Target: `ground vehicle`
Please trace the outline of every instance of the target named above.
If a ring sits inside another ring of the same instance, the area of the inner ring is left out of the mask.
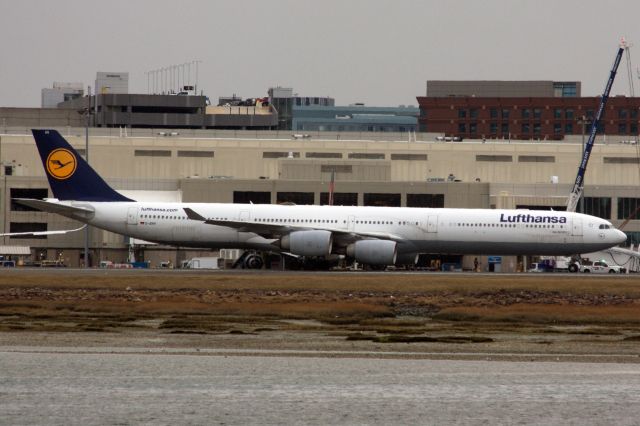
[[[544,263],[532,263],[527,271],[528,272],[548,272],[549,270]]]
[[[543,257],[545,256],[539,258],[538,262],[532,263],[527,272],[578,272],[579,267],[571,257],[563,256]]]
[[[191,259],[185,264],[184,268],[189,269],[219,269],[219,257],[197,257]]]
[[[605,261],[597,261],[590,265],[580,265],[580,271],[586,273],[623,273],[624,269],[619,266],[615,265],[608,265]]]

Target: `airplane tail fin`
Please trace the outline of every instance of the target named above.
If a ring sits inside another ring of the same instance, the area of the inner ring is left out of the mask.
[[[56,130],[39,130],[33,129],[32,132],[54,197],[60,200],[91,201],[133,201],[112,189],[86,162]]]

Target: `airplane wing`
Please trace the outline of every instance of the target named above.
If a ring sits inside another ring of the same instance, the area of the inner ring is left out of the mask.
[[[190,208],[184,208],[185,213],[189,219],[203,222],[207,224],[233,228],[241,232],[252,232],[262,236],[273,238],[291,233],[295,231],[318,229],[326,230],[334,233],[335,241],[342,245],[345,245],[354,241],[364,239],[380,239],[396,241],[403,241],[402,237],[393,234],[382,232],[350,232],[343,229],[327,227],[317,228],[309,226],[303,226],[287,224],[271,224],[229,220],[218,220],[208,219],[202,216]]]

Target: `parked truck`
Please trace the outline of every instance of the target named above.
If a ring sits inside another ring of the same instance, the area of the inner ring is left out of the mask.
[[[626,272],[625,268],[615,265],[610,265],[603,260],[599,260],[601,261],[596,261],[589,264],[580,265],[580,271],[584,273],[594,273],[605,274],[622,273]]]

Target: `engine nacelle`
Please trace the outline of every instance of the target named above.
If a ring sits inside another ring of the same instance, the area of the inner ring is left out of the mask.
[[[280,246],[291,253],[300,256],[326,256],[331,254],[333,237],[331,231],[317,230],[311,230],[307,231],[296,231],[282,237],[280,241]]]
[[[418,253],[401,253],[403,254],[398,254],[395,261],[395,265],[409,265],[414,266],[416,265],[418,261],[419,255]]]
[[[397,255],[397,246],[395,242],[386,240],[361,240],[347,246],[347,255],[354,258],[358,262],[373,265],[392,265],[395,263]]]

